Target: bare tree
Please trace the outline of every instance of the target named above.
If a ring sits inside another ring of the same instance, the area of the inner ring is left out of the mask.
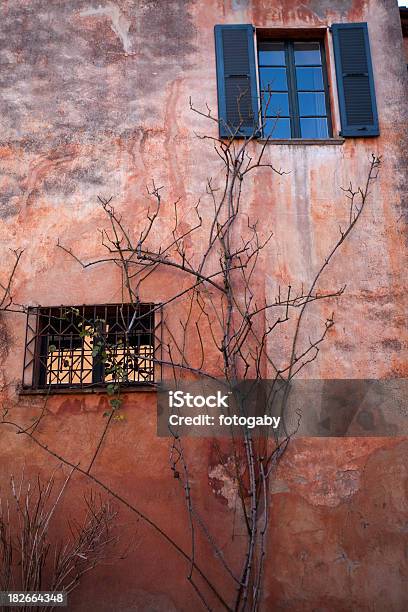
[[[223,179],[219,181],[209,178],[206,184],[206,205],[210,201],[211,215],[203,213],[202,201],[195,203],[188,220],[179,200],[172,203],[174,224],[167,237],[162,235],[163,188],[153,182],[147,193],[153,202],[147,211],[145,225],[137,232],[130,230],[128,222],[114,206],[112,198],[99,197],[99,203],[107,216],[108,227],[101,230],[102,256],[86,262],[67,245],[58,242],[58,246],[85,269],[101,264],[117,266],[121,269],[123,302],[134,305],[134,315],[128,326],[129,334],[138,321],[138,305],[143,302],[144,284],[149,277],[167,272],[171,289],[167,298],[151,310],[162,309],[164,313],[163,354],[152,358],[175,383],[183,378],[223,379],[233,387],[243,380],[259,381],[272,380],[270,394],[265,399],[265,411],[269,410],[276,398],[276,388],[284,389],[281,412],[284,417],[291,381],[309,364],[317,358],[322,344],[334,324],[334,314],[328,317],[316,335],[303,330],[306,312],[316,303],[342,296],[345,286],[324,292],[320,287],[321,278],[362,215],[380,165],[380,158],[372,156],[365,184],[355,190],[351,184],[344,191],[347,201],[347,221],[340,225],[338,238],[320,265],[311,275],[313,280],[308,287],[278,287],[274,300],[260,299],[256,289],[256,280],[263,254],[272,236],[257,220],[248,218],[244,186],[250,176],[260,171],[282,176],[286,172],[265,160],[268,140],[254,147],[259,130],[255,129],[251,137],[238,139],[240,125],[225,140],[209,135],[197,136],[210,143],[223,168]],[[255,436],[244,426],[238,435],[231,432],[228,454],[214,441],[221,463],[234,484],[239,512],[246,530],[241,571],[237,574],[219,546],[206,520],[200,514],[195,502],[190,464],[181,437],[174,433],[171,442],[170,467],[186,499],[186,518],[191,537],[190,550],[185,550],[146,515],[92,473],[113,419],[117,417],[121,404],[119,396],[106,413],[107,420],[88,467],[72,464],[59,449],[53,449],[36,434],[36,425],[27,427],[11,418],[6,409],[2,421],[29,437],[44,450],[82,474],[120,501],[159,533],[188,563],[187,578],[205,609],[258,610],[262,595],[262,581],[265,571],[269,488],[277,463],[288,445],[291,433],[285,427],[280,437]],[[198,537],[204,538],[219,561],[220,568],[236,587],[236,598],[230,602],[208,578],[205,559],[198,558],[196,542]],[[292,335],[289,347],[280,356],[273,352],[271,339],[283,327]],[[124,381],[123,371],[111,365],[115,394],[119,395]],[[209,109],[200,112],[190,104],[193,111],[210,121],[219,124]],[[101,344],[104,359],[108,359],[109,346]],[[169,313],[177,303],[177,319]],[[46,418],[43,410],[38,420]],[[125,350],[132,352],[125,341]]]
[[[64,538],[52,534],[56,518],[60,518],[62,498],[74,471],[72,469],[59,488],[55,483],[55,470],[46,482],[38,476],[35,483],[30,482],[23,473],[18,480],[11,476],[8,495],[4,489],[0,499],[0,591],[60,591],[68,594],[80,584],[81,577],[106,559],[110,544],[117,542],[117,537],[114,533],[114,525],[117,513],[111,503],[103,500],[93,492],[84,496],[85,510],[82,522],[75,520],[66,523],[70,533]],[[27,606],[23,605],[17,609],[26,610]]]

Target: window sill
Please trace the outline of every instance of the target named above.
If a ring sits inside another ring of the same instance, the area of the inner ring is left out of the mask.
[[[296,138],[290,139],[263,139],[261,138],[257,140],[262,143],[266,143],[272,145],[279,145],[283,144],[288,145],[318,145],[322,146],[331,145],[343,145],[346,139],[339,137],[335,138],[319,139],[300,139]]]
[[[43,396],[60,395],[89,394],[107,394],[107,388],[103,386],[94,386],[96,387],[76,388],[48,388],[42,389],[20,388],[17,393],[21,396],[32,396],[36,395]],[[157,386],[153,384],[154,385],[139,384],[141,385],[129,386],[123,386],[120,390],[121,394],[134,393],[153,393],[157,391]]]

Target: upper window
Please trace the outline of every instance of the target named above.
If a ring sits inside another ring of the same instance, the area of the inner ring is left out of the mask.
[[[319,42],[260,40],[258,44],[258,60],[260,92],[261,96],[263,133],[264,137],[284,139],[295,138],[313,139],[331,137],[331,130],[323,44]]]
[[[252,24],[215,25],[215,38],[218,100],[219,134],[221,138],[267,137],[274,139],[330,139],[333,134],[328,91],[328,76],[326,68],[324,39],[332,37],[333,55],[331,65],[335,68],[341,129],[335,136],[352,137],[379,136],[379,129],[373,73],[367,23],[342,23],[332,25],[330,29],[320,28],[295,32],[289,28],[256,29]],[[255,54],[255,37],[259,53]]]
[[[23,383],[25,387],[38,388],[81,388],[118,383],[128,385],[152,383],[155,379],[154,357],[158,345],[155,341],[155,314],[156,308],[154,304],[121,304],[117,305],[82,306],[74,307],[29,308],[27,318],[27,332]]]

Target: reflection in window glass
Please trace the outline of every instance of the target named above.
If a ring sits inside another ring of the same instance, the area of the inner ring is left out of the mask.
[[[259,42],[259,62],[260,66],[286,66],[285,55],[285,48],[284,43],[280,42],[264,41]]]
[[[282,139],[291,138],[327,138],[331,133],[331,126],[328,114],[327,85],[325,76],[324,47],[319,41],[272,41],[261,40],[258,44],[259,60],[259,74],[261,105],[263,124],[263,133],[265,137]]]
[[[268,118],[264,120],[264,134],[265,138],[286,139],[291,138],[291,130],[290,119],[272,118]]]
[[[328,138],[328,133],[327,118],[300,118],[301,134],[301,138]]]
[[[260,68],[260,84],[261,90],[270,90],[287,91],[287,81],[286,68]]]
[[[300,116],[324,116],[326,113],[326,107],[325,96],[324,92],[318,93],[309,92],[305,93],[298,93],[299,105],[299,110]]]
[[[297,66],[308,65],[321,65],[320,44],[317,42],[295,42],[294,47],[295,63]]]
[[[322,90],[324,89],[322,69],[317,67],[318,68],[296,68],[296,74],[297,86],[298,90],[310,90],[308,91]]]
[[[288,117],[290,113],[289,112],[289,99],[287,93],[265,92],[262,97],[262,110],[263,116],[278,116]]]

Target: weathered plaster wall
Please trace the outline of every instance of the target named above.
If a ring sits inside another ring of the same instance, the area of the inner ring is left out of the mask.
[[[338,222],[348,214],[339,186],[364,181],[370,153],[383,154],[384,166],[362,222],[324,280],[330,289],[347,283],[347,295],[338,302],[315,311],[312,329],[334,308],[337,324],[319,358],[310,368],[307,376],[329,378],[406,377],[404,221],[405,174],[406,76],[397,4],[392,0],[297,1],[241,0],[175,1],[5,0],[0,7],[1,107],[0,243],[2,267],[7,268],[9,247],[26,249],[13,287],[16,302],[42,305],[114,302],[120,300],[120,277],[102,267],[82,272],[56,245],[58,237],[86,259],[101,252],[96,230],[104,223],[96,195],[112,195],[135,232],[143,219],[147,202],[145,184],[152,178],[164,186],[168,203],[180,197],[187,214],[205,190],[205,179],[221,171],[208,146],[193,135],[215,129],[189,110],[189,95],[197,106],[216,106],[213,26],[217,23],[253,23],[257,26],[324,26],[337,21],[369,21],[381,134],[379,139],[348,140],[341,146],[268,146],[267,158],[292,174],[278,178],[261,172],[247,188],[245,202],[249,213],[275,232],[264,262],[264,282],[259,295],[274,296],[278,284],[307,282],[338,232]],[[403,588],[406,577],[406,500],[403,495],[406,478],[406,443],[398,439],[346,440],[297,440],[283,459],[272,498],[269,552],[272,561],[265,585],[265,610],[401,611],[408,607]],[[128,422],[115,425],[106,443],[96,470],[187,547],[184,501],[168,466],[168,442],[155,438],[155,403],[152,394],[128,394],[123,408]],[[122,513],[132,545],[126,560],[98,570],[99,582],[90,577],[80,595],[73,595],[76,610],[95,609],[192,610],[192,595],[185,580],[186,564],[150,530]],[[48,405],[51,415],[44,432],[74,460],[85,450],[91,454],[106,403],[104,396],[53,396]],[[190,440],[186,449],[205,476],[196,485],[197,503],[206,517],[214,517],[213,528],[230,555],[239,548],[239,538],[231,539],[231,512],[210,442]],[[0,341],[2,395],[15,411],[28,418],[41,407],[41,398],[19,398],[14,389],[21,379],[25,327],[23,318],[9,313],[1,318]],[[45,471],[50,461],[31,445],[2,430],[0,451],[2,479],[24,463]],[[158,282],[146,285],[145,300],[164,300],[168,286]],[[216,583],[221,580],[215,563],[208,563]],[[222,585],[232,594],[233,584]]]

